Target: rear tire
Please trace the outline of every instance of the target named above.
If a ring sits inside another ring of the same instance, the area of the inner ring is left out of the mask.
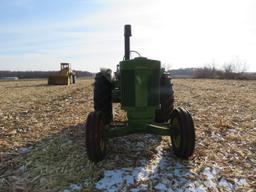
[[[72,83],[75,84],[76,82],[76,76],[74,75],[72,75]]]
[[[112,84],[105,78],[101,72],[100,72],[96,74],[94,86],[94,107],[95,111],[102,111],[104,114],[105,119],[105,123],[109,123],[113,120],[112,107]]]
[[[86,135],[86,139],[85,144],[86,142],[87,155],[90,160],[96,163],[100,161],[105,157],[106,153],[106,143],[105,130],[104,115],[103,113],[99,111],[94,111],[96,112],[91,112],[88,117],[87,120],[85,128],[87,129],[85,131]]]
[[[171,81],[171,78],[169,73],[163,73],[160,78],[160,100],[161,108],[155,111],[155,122],[160,123],[166,122],[170,119],[172,111],[173,111],[174,107],[174,93]]]
[[[195,146],[195,130],[193,120],[190,113],[185,109],[178,107],[173,111],[170,123],[171,133],[171,140],[174,153],[177,157],[184,159],[187,159],[193,154]]]

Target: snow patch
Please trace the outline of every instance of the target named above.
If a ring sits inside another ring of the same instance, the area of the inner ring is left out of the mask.
[[[236,179],[235,178],[235,182],[236,184],[241,186],[242,184],[242,186],[247,185],[247,183],[246,179],[238,179],[240,180]]]
[[[203,171],[203,173],[202,174],[208,177],[206,178],[209,180],[210,180],[214,179],[219,172],[221,170],[218,168],[214,168],[216,167],[210,168],[211,167],[206,167]]]
[[[118,189],[119,188],[125,184],[127,186],[135,184],[135,182],[137,182],[147,180],[149,179],[149,174],[147,170],[143,167],[137,167],[133,169],[131,168],[124,168],[112,170],[108,170],[104,172],[104,176],[101,180],[97,182],[96,187],[97,189],[102,190],[107,190],[107,191],[113,187]]]
[[[62,192],[69,192],[80,191],[82,189],[82,185],[80,184],[71,184],[68,189],[66,189]]]
[[[153,188],[157,189],[155,190],[166,191],[169,189],[166,187],[167,186],[161,183],[160,183],[158,184]]]
[[[222,177],[218,184],[219,186],[232,190],[233,189],[233,185],[224,178]]]

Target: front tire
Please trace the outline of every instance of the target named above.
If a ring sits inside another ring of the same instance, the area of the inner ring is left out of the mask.
[[[85,128],[86,140],[85,142],[87,151],[87,155],[90,160],[96,163],[104,159],[104,158],[106,154],[106,143],[104,115],[101,111],[95,111],[90,113],[87,119],[86,125]]]
[[[186,110],[180,107],[178,107],[173,111],[170,123],[171,133],[171,140],[174,153],[177,157],[184,159],[187,159],[193,154],[195,146],[195,130],[193,120],[190,113]]]

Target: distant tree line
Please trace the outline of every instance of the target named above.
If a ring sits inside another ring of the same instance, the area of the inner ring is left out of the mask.
[[[201,68],[197,68],[193,70],[193,78],[197,78],[214,79],[228,79],[247,80],[256,80],[256,73],[250,73],[246,72],[246,66],[238,63],[228,63],[223,65],[222,69],[220,69],[216,68],[214,64],[206,66]]]
[[[193,74],[194,68],[182,68],[178,69],[175,69],[167,71],[171,74],[171,76],[174,78],[192,78],[193,76]]]
[[[249,80],[256,80],[256,73],[252,73],[246,72],[246,64],[238,61],[239,62],[232,62],[224,64],[221,68],[217,68],[214,63],[200,68],[184,68],[169,70],[167,71],[171,74],[172,78],[189,78],[210,79],[228,79]]]
[[[18,77],[20,79],[38,78],[48,78],[49,75],[53,75],[57,73],[57,71],[0,71],[0,77]],[[92,77],[94,74],[87,71],[75,71],[77,77]]]

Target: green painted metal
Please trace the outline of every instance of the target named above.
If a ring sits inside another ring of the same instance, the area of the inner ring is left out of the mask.
[[[155,113],[155,109],[159,107],[159,97],[160,89],[159,91],[160,68],[160,61],[155,60],[151,60],[143,57],[139,57],[131,60],[127,60],[120,62],[120,75],[121,81],[120,85],[121,95],[121,103],[122,109],[126,110],[127,112],[129,128],[132,129],[136,129],[133,127],[138,127],[142,130],[147,127],[147,123],[152,123],[154,118]]]
[[[160,75],[160,61],[155,60],[151,60],[143,57],[140,57],[130,60],[121,61],[120,64],[121,91],[122,107],[126,108],[127,107],[140,107],[153,106],[158,107],[159,103],[159,93],[160,93],[159,89]]]
[[[118,137],[136,133],[146,133],[159,135],[166,136],[171,136],[172,132],[172,129],[170,129],[170,125],[168,124],[155,124],[157,123],[151,124],[146,124],[148,123],[140,124],[129,124],[129,122],[123,122],[123,124],[115,125],[110,125],[107,127],[107,131],[106,134],[108,138]]]

